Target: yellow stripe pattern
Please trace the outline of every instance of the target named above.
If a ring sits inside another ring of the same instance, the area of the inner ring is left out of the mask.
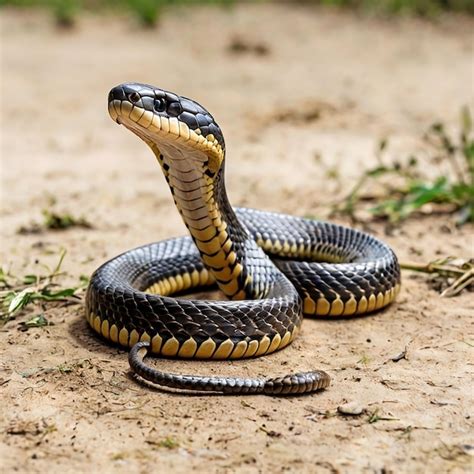
[[[86,317],[90,326],[103,337],[124,347],[130,348],[139,341],[146,341],[151,343],[151,352],[157,355],[172,357],[221,360],[226,359],[237,359],[262,356],[279,350],[291,343],[299,328],[295,328],[292,332],[288,331],[282,337],[278,334],[271,336],[264,336],[260,340],[250,339],[234,343],[229,338],[218,345],[210,338],[200,344],[192,337],[181,343],[174,337],[165,340],[158,334],[150,335],[145,331],[140,333],[135,329],[130,330],[126,327],[118,327],[114,324],[110,325],[108,321],[90,312]]]

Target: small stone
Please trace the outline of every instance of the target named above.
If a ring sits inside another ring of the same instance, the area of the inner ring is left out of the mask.
[[[339,406],[337,408],[338,413],[345,415],[356,416],[358,416],[362,414],[365,410],[365,408],[355,401],[352,401]]]

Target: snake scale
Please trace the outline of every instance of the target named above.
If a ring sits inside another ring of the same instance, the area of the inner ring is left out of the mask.
[[[109,341],[130,348],[129,361],[133,370],[143,378],[160,385],[179,389],[231,393],[288,394],[310,392],[326,388],[331,381],[327,373],[318,370],[270,379],[196,376],[165,373],[146,365],[143,358],[149,353],[167,357],[206,359],[241,359],[269,354],[290,344],[300,328],[303,316],[338,317],[361,315],[380,309],[393,301],[400,288],[400,269],[396,256],[386,244],[365,233],[339,225],[253,209],[232,208],[227,197],[224,180],[225,144],[221,130],[210,113],[193,100],[144,84],[126,83],[111,89],[108,98],[109,115],[118,123],[123,125],[148,144],[162,167],[176,205],[191,235],[150,244],[125,252],[104,264],[92,275],[86,297],[86,318],[93,329]],[[195,300],[180,298],[180,293],[217,285],[229,300]]]

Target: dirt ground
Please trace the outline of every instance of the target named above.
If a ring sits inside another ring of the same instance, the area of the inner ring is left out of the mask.
[[[233,204],[304,215],[328,216],[329,205],[344,196],[362,170],[374,165],[376,143],[389,136],[389,153],[398,156],[423,152],[422,133],[436,119],[456,128],[460,106],[473,103],[472,20],[452,16],[433,23],[404,19],[380,20],[307,8],[263,5],[231,9],[198,8],[170,10],[155,31],[138,30],[131,19],[82,16],[74,31],[58,31],[44,14],[3,9],[0,13],[2,42],[2,142],[1,263],[15,274],[44,273],[44,264],[54,265],[62,248],[67,249],[61,285],[74,284],[108,258],[134,246],[186,233],[161,172],[147,147],[107,117],[106,94],[113,85],[127,81],[148,82],[196,99],[213,113],[225,133],[228,151],[227,182]],[[472,465],[472,295],[465,292],[454,299],[442,299],[424,277],[406,273],[397,303],[371,317],[335,321],[305,320],[302,332],[291,346],[266,358],[236,362],[152,361],[164,369],[184,373],[260,376],[321,367],[333,377],[332,387],[322,393],[294,398],[189,396],[143,387],[130,374],[125,351],[109,346],[95,336],[86,324],[81,305],[48,307],[44,314],[53,325],[20,332],[20,323],[36,313],[26,310],[0,329],[0,462],[2,472],[148,472],[275,473],[286,472],[331,473],[422,473],[469,472]],[[455,228],[447,216],[413,219],[386,236],[383,224],[370,224],[371,231],[391,244],[401,260],[425,262],[444,255],[473,256],[473,227]],[[17,229],[39,220],[44,207],[86,218],[94,227],[19,236]],[[341,416],[336,408],[350,401],[365,410],[360,416]],[[242,51],[234,45],[242,39],[261,48]],[[397,362],[390,360],[406,350],[406,356]]]

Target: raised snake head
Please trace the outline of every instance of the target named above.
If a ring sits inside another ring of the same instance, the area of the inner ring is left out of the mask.
[[[168,155],[178,152],[184,153],[188,156],[193,155],[206,164],[211,173],[217,173],[224,159],[225,145],[222,133],[211,114],[195,101],[155,87],[150,85],[135,83],[125,83],[113,88],[110,92],[108,98],[108,107],[110,116],[118,123],[122,124],[150,145],[158,158],[161,151]]]

